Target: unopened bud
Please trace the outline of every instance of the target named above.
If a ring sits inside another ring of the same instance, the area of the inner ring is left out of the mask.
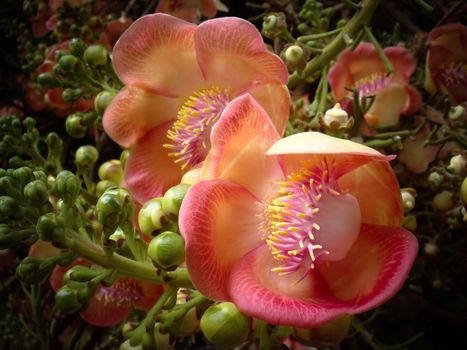
[[[62,217],[57,216],[53,213],[48,213],[41,216],[38,220],[36,226],[36,230],[38,234],[40,239],[47,242],[56,242],[60,241],[64,238],[65,234],[65,229],[66,225]]]
[[[403,227],[411,231],[416,231],[417,227],[417,219],[415,215],[407,215],[405,218],[404,216]]]
[[[433,242],[429,242],[425,244],[423,250],[426,255],[432,256],[436,256],[439,252],[439,248],[437,244]]]
[[[340,104],[336,103],[333,108],[327,110],[324,115],[320,120],[324,127],[331,130],[348,129],[353,126],[353,118],[349,118],[348,113],[343,109],[342,109]]]
[[[31,204],[39,206],[47,202],[49,195],[46,182],[42,180],[35,180],[35,181],[28,183],[25,187],[23,192],[26,199],[31,202]]]
[[[461,200],[464,205],[467,205],[467,177],[465,177],[462,183],[460,188],[459,195]]]
[[[82,118],[79,114],[72,114],[67,117],[65,125],[67,133],[71,136],[75,138],[81,138],[85,136],[86,134],[87,128],[84,124]]]
[[[58,63],[61,69],[66,72],[73,72],[78,62],[78,58],[72,55],[64,55],[59,59]]]
[[[401,193],[402,201],[405,212],[409,212],[411,210],[415,207],[415,199],[413,194],[409,191],[405,190],[401,190]]]
[[[96,147],[90,145],[86,145],[78,148],[75,154],[75,163],[79,166],[88,167],[93,165],[98,159],[98,152],[96,148]]]
[[[92,66],[99,66],[104,65],[107,63],[108,57],[108,53],[106,49],[101,45],[91,45],[85,50],[84,54],[84,58],[85,62]]]
[[[109,161],[105,162],[100,166],[98,171],[98,175],[101,180],[105,180],[110,181],[116,184],[120,184],[123,179],[123,170],[121,166],[121,164],[119,160],[114,159]]]
[[[83,55],[86,48],[86,45],[82,39],[78,38],[74,38],[70,40],[69,45],[70,51],[72,55],[79,57]]]
[[[152,239],[148,247],[148,255],[154,262],[157,266],[164,269],[171,270],[175,268],[185,260],[185,249],[184,251],[185,244],[183,238],[177,233],[166,231]]]
[[[141,232],[146,235],[151,236],[153,232],[162,228],[162,224],[161,220],[164,215],[162,208],[162,198],[153,198],[144,204],[140,211],[138,217],[138,222]]]
[[[96,185],[96,187],[95,191],[97,196],[100,197],[101,197],[104,192],[108,189],[112,187],[116,187],[118,185],[110,181],[105,180],[101,180],[103,181],[99,181]]]
[[[57,176],[55,180],[55,191],[64,199],[75,200],[79,193],[80,193],[81,187],[80,181],[76,175],[66,170],[62,170]]]
[[[447,167],[448,170],[457,175],[461,175],[464,174],[466,167],[466,161],[465,157],[461,154],[452,157],[448,166]]]
[[[442,191],[442,192],[438,194],[433,198],[432,202],[433,208],[439,211],[447,211],[451,209],[455,206],[454,194],[452,192],[446,191]]]
[[[76,102],[82,96],[83,92],[84,91],[78,88],[77,89],[67,88],[62,93],[62,97],[65,102],[72,103]]]
[[[286,21],[284,13],[272,13],[263,18],[262,33],[266,38],[273,39],[280,37],[287,29]]]
[[[352,317],[349,315],[343,315],[318,327],[309,329],[303,328],[294,328],[294,336],[299,340],[299,342],[309,346],[331,346],[337,344],[343,340],[348,333],[350,329]]]
[[[72,313],[77,311],[82,308],[83,304],[80,300],[79,293],[77,289],[73,289],[67,286],[64,286],[58,290],[55,296],[56,307],[66,313]]]
[[[172,214],[178,216],[181,204],[187,192],[191,185],[185,184],[178,184],[178,185],[171,187],[164,195],[162,202],[162,208],[163,212],[167,215]]]
[[[115,95],[115,93],[114,92],[106,91],[101,91],[94,99],[94,106],[95,110],[98,114],[103,115],[104,112],[108,106],[111,102]]]
[[[60,83],[53,73],[49,72],[45,72],[45,73],[40,74],[37,79],[38,83],[43,87],[48,88],[56,88],[60,86]]]
[[[286,47],[281,54],[281,56],[288,67],[289,71],[301,70],[305,67],[307,62],[310,57],[310,53],[309,49],[304,46],[294,44]]]
[[[443,182],[444,178],[443,175],[442,175],[437,172],[433,172],[429,174],[428,178],[428,182],[431,188],[431,189],[436,191],[440,187]]]
[[[448,117],[451,122],[456,122],[463,118],[465,113],[465,109],[462,105],[459,105],[451,107]]]

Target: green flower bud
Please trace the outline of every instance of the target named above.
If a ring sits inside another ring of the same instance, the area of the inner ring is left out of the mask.
[[[46,213],[39,218],[36,224],[36,230],[38,234],[40,239],[47,242],[61,241],[64,237],[65,233],[65,228],[66,226],[63,218],[55,215],[54,213]]]
[[[82,90],[78,88],[76,89],[66,88],[62,93],[62,97],[65,102],[72,103],[76,102],[82,96],[83,92]]]
[[[145,203],[141,209],[138,215],[138,222],[141,232],[146,235],[151,236],[153,232],[162,228],[161,220],[164,215],[162,208],[162,198],[154,198]]]
[[[401,193],[402,201],[405,212],[409,212],[411,210],[415,207],[415,200],[414,195],[410,192],[412,191],[402,190],[401,189]]]
[[[148,249],[148,255],[154,262],[158,266],[164,269],[171,270],[175,268],[185,260],[185,243],[182,237],[177,233],[166,231],[153,238],[149,244]]]
[[[104,90],[106,91],[102,91],[98,94],[96,96],[94,99],[94,106],[95,110],[98,114],[103,115],[106,109],[113,99],[116,93],[109,91]]]
[[[57,176],[55,180],[55,190],[63,199],[67,199],[74,200],[76,199],[80,192],[81,188],[80,180],[74,174],[66,170],[62,170]]]
[[[451,209],[455,206],[455,202],[454,195],[452,192],[446,191],[442,191],[442,192],[438,194],[434,197],[432,201],[432,205],[435,210],[442,211],[447,211]]]
[[[15,216],[19,211],[19,205],[15,199],[11,197],[7,196],[0,196],[0,217],[5,216],[3,217]]]
[[[238,310],[234,304],[230,302],[224,302],[210,306],[201,317],[200,324],[201,329],[205,337],[215,346],[232,348],[240,345],[246,341],[248,337],[250,329],[250,319]]]
[[[16,274],[19,279],[27,283],[36,283],[44,280],[55,266],[54,262],[50,260],[40,260],[29,256],[23,259],[16,269]]]
[[[67,133],[71,136],[75,138],[82,138],[86,135],[87,129],[87,127],[83,124],[83,120],[79,114],[72,114],[67,117],[65,125]]]
[[[99,45],[90,45],[84,52],[84,59],[86,63],[90,65],[95,67],[96,66],[105,65],[107,62],[108,57],[108,53],[107,51],[103,46]]]
[[[463,181],[459,192],[459,196],[463,204],[466,205],[467,203],[467,177],[465,177]]]
[[[403,227],[411,231],[416,231],[417,227],[417,219],[415,215],[407,215],[405,218],[404,216]]]
[[[120,184],[123,179],[123,170],[122,168],[119,160],[114,159],[109,161],[105,162],[99,167],[98,171],[98,175],[101,180],[105,180],[110,181],[116,184]]]
[[[337,344],[343,340],[350,330],[352,317],[349,315],[343,315],[318,327],[309,329],[305,328],[294,328],[294,335],[300,343],[310,346],[331,346]]]
[[[134,207],[129,194],[126,190],[119,188],[110,188],[100,197],[96,205],[97,216],[98,220],[103,226],[104,233],[106,239],[113,233],[115,232],[117,228],[123,220],[131,220],[134,213]]]
[[[59,50],[61,49],[57,50],[56,49],[54,56],[56,62],[58,62],[63,56],[67,55],[67,52],[63,50]]]
[[[73,72],[75,69],[75,67],[78,63],[78,58],[72,55],[64,55],[59,59],[58,63],[61,69],[66,72]]]
[[[120,158],[120,163],[122,168],[124,169],[126,164],[126,162],[130,154],[131,153],[127,150],[123,150],[121,153]]]
[[[41,205],[47,202],[49,195],[46,182],[40,180],[36,180],[31,182],[25,186],[24,191],[24,197],[30,201],[34,205]]]
[[[172,214],[178,216],[181,205],[184,198],[187,192],[191,185],[185,184],[179,184],[172,187],[166,191],[162,200],[162,208],[163,212],[167,215]]]
[[[465,113],[465,109],[462,105],[459,105],[451,107],[448,117],[451,122],[456,122],[463,118]]]
[[[96,148],[96,147],[90,145],[86,145],[78,148],[75,154],[75,163],[79,166],[89,167],[96,163],[98,159],[98,152]]]
[[[48,88],[56,88],[61,86],[60,82],[52,72],[47,72],[40,74],[37,79],[38,83],[43,87]]]
[[[96,187],[95,191],[97,196],[100,197],[101,197],[104,192],[108,189],[112,187],[116,187],[118,185],[110,181],[105,180],[101,180],[103,181],[99,181],[96,185]]]
[[[466,165],[466,160],[464,156],[462,154],[458,154],[458,155],[452,157],[448,166],[447,167],[448,170],[457,175],[461,175],[465,173]]]
[[[423,252],[427,255],[432,256],[436,256],[439,252],[439,248],[437,244],[433,242],[429,242],[425,244],[423,248]]]
[[[19,181],[22,187],[23,186],[24,186],[32,180],[33,180],[33,172],[31,168],[27,167],[20,167],[22,168],[15,169],[13,172],[13,177]]]
[[[428,182],[431,188],[431,189],[436,191],[440,187],[443,182],[444,178],[443,175],[442,175],[437,172],[433,172],[429,174],[428,178]]]
[[[264,36],[270,39],[274,39],[279,37],[287,30],[287,26],[285,16],[283,13],[272,13],[263,18],[262,32]]]
[[[310,57],[310,51],[304,46],[294,44],[292,45],[287,45],[281,54],[281,58],[283,59],[287,66],[290,71],[300,70],[304,68],[307,62]]]
[[[79,294],[77,289],[73,289],[65,285],[56,292],[55,298],[56,306],[61,310],[66,313],[72,313],[77,311],[82,308],[83,304],[80,300]]]
[[[86,48],[86,45],[82,39],[78,38],[74,38],[70,40],[69,44],[69,48],[72,55],[79,57],[83,55]]]

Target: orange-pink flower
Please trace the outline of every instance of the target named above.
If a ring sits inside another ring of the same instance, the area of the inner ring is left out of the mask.
[[[113,53],[115,70],[120,78],[127,86],[119,92],[105,112],[103,124],[110,137],[122,146],[132,150],[125,168],[125,183],[136,200],[142,202],[162,194],[170,187],[178,183],[185,172],[199,166],[209,150],[211,130],[230,101],[241,94],[249,93],[266,109],[279,133],[283,134],[288,116],[291,98],[285,85],[288,77],[286,67],[279,58],[266,50],[260,34],[252,24],[240,18],[225,18],[209,20],[197,26],[165,14],[155,14],[141,17],[124,33],[115,46]]]
[[[382,155],[375,150],[359,144],[314,132],[301,133],[281,139],[266,113],[250,96],[244,95],[237,98],[226,107],[222,117],[213,129],[211,137],[212,147],[200,173],[203,180],[190,187],[182,205],[179,219],[181,232],[186,241],[186,262],[194,285],[205,295],[213,299],[233,301],[241,311],[270,323],[303,327],[314,327],[342,315],[362,312],[380,305],[394,295],[404,283],[417,252],[417,239],[402,227],[403,211],[398,183],[388,161],[394,157]]]
[[[195,22],[200,17],[199,13],[203,16],[209,18],[216,16],[218,9],[225,12],[229,11],[227,7],[219,1],[213,0],[160,0],[156,8],[155,12],[159,12],[166,13],[190,22]]]
[[[352,97],[351,89],[357,88],[361,97],[375,96],[374,102],[364,117],[369,126],[382,128],[396,125],[399,121],[400,115],[413,113],[421,107],[421,97],[418,91],[409,85],[408,81],[415,69],[416,63],[409,51],[400,47],[389,47],[384,49],[384,53],[392,63],[394,70],[393,74],[388,77],[385,65],[373,45],[369,43],[361,43],[354,51],[346,50],[339,56],[337,62],[330,70],[328,76],[334,98],[338,101]]]
[[[428,48],[425,81],[425,86],[426,90],[432,93],[436,91],[441,91],[448,94],[452,103],[461,103],[467,100],[467,27],[458,22],[449,24],[434,28],[429,34],[427,40]]]

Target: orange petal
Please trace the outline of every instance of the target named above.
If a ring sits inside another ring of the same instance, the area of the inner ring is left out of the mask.
[[[28,255],[37,259],[48,259],[54,257],[62,252],[61,251],[61,250],[53,246],[50,242],[46,242],[39,239],[30,247]]]
[[[229,87],[234,90],[243,89],[252,84],[265,83],[277,83],[286,84],[288,79],[287,69],[281,59],[274,54],[267,51],[261,36],[255,26],[243,19],[231,17],[225,17],[206,21],[199,25],[194,36],[198,61],[204,76],[211,84],[223,87]]]
[[[167,189],[179,183],[182,176],[182,172],[179,165],[174,163],[173,158],[169,157],[167,149],[163,147],[163,144],[167,144],[169,140],[166,135],[168,129],[172,126],[173,122],[168,122],[154,129],[143,137],[135,146],[132,150],[125,166],[125,184],[136,201],[140,203],[144,203],[149,199],[163,195]]]
[[[394,82],[377,92],[373,103],[364,117],[369,126],[379,128],[383,128],[397,125],[402,111],[408,103],[408,95],[406,90],[404,84]]]
[[[203,80],[196,59],[193,36],[196,26],[171,16],[158,13],[142,17],[133,23],[125,33],[120,37],[113,50],[113,59],[116,72],[122,81],[128,85],[134,85],[164,96],[188,96],[202,85]]]
[[[229,181],[221,180],[209,180],[199,182],[190,188],[182,204],[179,217],[180,231],[185,240],[186,256],[186,263],[195,286],[206,296],[220,300],[227,300],[227,285],[232,265],[246,253],[261,243],[261,234],[258,230],[259,223],[258,212],[258,203],[250,192],[240,186]]]
[[[383,49],[385,54],[391,62],[393,66],[394,70],[394,76],[401,80],[400,81],[407,82],[409,78],[415,70],[416,66],[416,62],[414,58],[410,52],[406,49],[401,47],[394,46]]]
[[[240,184],[260,198],[270,185],[268,179],[282,177],[282,172],[276,160],[265,156],[266,150],[280,137],[270,119],[263,109],[250,95],[246,94],[235,99],[227,105],[220,118],[212,130],[211,137],[211,150],[203,165],[202,178],[213,178],[226,179]]]
[[[371,162],[343,175],[338,182],[341,189],[348,192],[358,200],[361,212],[363,223],[384,225],[389,226],[401,226],[403,221],[403,210],[399,185],[390,165],[386,162]]]
[[[253,87],[246,92],[252,95],[257,102],[263,107],[275,126],[280,135],[283,135],[289,118],[291,102],[289,91],[285,85],[279,84],[262,84]]]
[[[335,173],[337,178],[350,171],[366,163],[373,161],[388,161],[394,158],[391,156],[386,156],[371,148],[351,141],[333,137],[317,132],[304,132],[298,134],[292,135],[277,141],[267,152],[267,155],[278,157],[285,173],[289,174],[302,168],[304,162],[311,166],[321,161],[325,158],[329,160],[328,164],[332,165],[332,160],[335,160]]]
[[[416,238],[409,232],[401,228],[363,224],[359,238],[348,254],[343,260],[335,262],[324,262],[318,263],[317,267],[327,282],[333,293],[340,299],[354,304],[353,313],[363,312],[380,305],[393,296],[402,286],[406,279],[417,253],[418,245]]]
[[[180,100],[161,96],[153,94],[133,86],[127,86],[118,93],[106,110],[103,119],[103,125],[106,132],[113,140],[123,147],[128,148],[132,146],[142,137],[152,129],[171,120],[175,120],[181,104]]]

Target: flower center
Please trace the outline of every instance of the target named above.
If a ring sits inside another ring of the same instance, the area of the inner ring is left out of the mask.
[[[459,86],[463,85],[467,83],[467,64],[462,62],[452,62],[441,65],[436,73],[436,79],[445,86]]]
[[[204,160],[210,148],[210,134],[212,127],[219,118],[222,112],[230,100],[227,91],[213,86],[212,88],[199,91],[190,96],[178,112],[177,119],[172,128],[168,130],[167,137],[174,143],[163,145],[172,152],[168,155],[176,158],[175,162],[180,163],[182,169],[190,168]]]
[[[355,84],[355,86],[359,91],[360,96],[363,97],[374,96],[377,91],[387,86],[391,82],[391,77],[388,77],[385,73],[379,72],[381,73],[374,73],[369,76],[359,79]]]
[[[114,303],[118,306],[127,305],[131,305],[143,297],[143,293],[140,286],[134,281],[122,278],[118,278],[115,282],[111,287],[107,287],[99,286],[96,292],[95,296],[97,300],[103,302],[105,306],[108,303]]]
[[[328,163],[325,159],[319,166],[305,167],[288,176],[287,180],[278,182],[279,187],[274,198],[269,202],[266,211],[268,234],[266,241],[274,257],[281,265],[271,270],[283,275],[292,273],[304,269],[303,277],[312,269],[318,261],[335,261],[343,259],[356,240],[360,231],[361,217],[360,208],[357,200],[352,195],[343,193],[336,182],[334,164],[328,167]]]

